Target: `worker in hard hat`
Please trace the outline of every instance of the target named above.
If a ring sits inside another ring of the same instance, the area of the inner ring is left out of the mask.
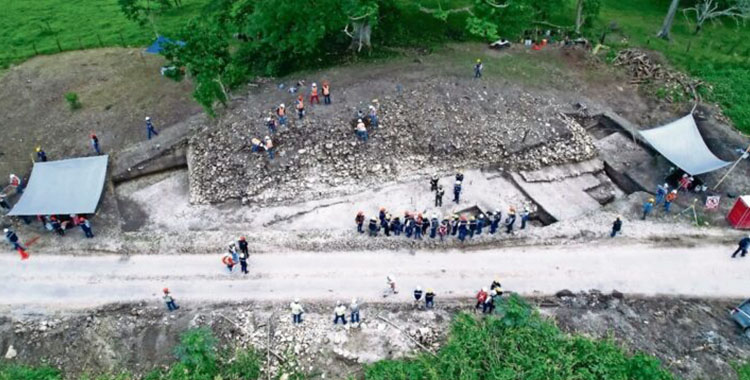
[[[324,81],[322,84],[322,91],[324,98],[324,104],[329,105],[331,104],[330,89],[330,85],[328,81]]]
[[[483,69],[483,65],[481,59],[477,59],[475,64],[474,67],[474,78],[481,78]]]
[[[491,289],[488,294],[482,306],[483,308],[483,313],[486,314],[490,314],[493,312],[494,308],[494,298],[497,294],[495,290]]]
[[[501,291],[501,285],[499,277],[497,278],[495,278],[491,284],[490,289],[489,287],[490,290]]]
[[[278,118],[279,123],[281,126],[285,126],[287,121],[285,105],[286,104],[282,103],[278,106],[276,110],[276,114]]]
[[[242,253],[249,254],[248,249],[248,244],[247,240],[245,236],[241,236],[238,241],[237,244],[238,247]]]
[[[430,235],[429,235],[431,239],[435,239],[439,225],[439,221],[438,216],[437,214],[432,214],[432,216],[430,220]]]
[[[336,306],[334,309],[334,313],[335,317],[334,320],[334,324],[338,324],[339,320],[340,321],[345,325],[346,325],[346,308],[342,303],[341,301],[337,301]]]
[[[423,292],[421,286],[417,285],[413,293],[413,296],[415,301],[415,305],[419,306],[420,304],[421,299],[423,295]]]
[[[480,214],[477,218],[476,225],[476,235],[481,235],[483,228],[484,228],[486,219],[484,214]]]
[[[477,221],[475,216],[471,216],[470,215],[468,224],[469,232],[469,238],[473,238],[476,233],[477,227]]]
[[[368,138],[368,133],[365,124],[361,118],[358,118],[356,126],[355,131],[357,135],[363,142],[367,142]]]
[[[18,250],[19,248],[25,250],[25,247],[21,244],[20,240],[17,235],[13,230],[9,228],[5,228],[4,231],[6,241],[14,247],[12,248]]]
[[[382,222],[381,220],[381,227],[383,231],[386,236],[390,236],[391,228],[391,221],[392,217],[390,213],[386,213],[385,220],[384,218]]]
[[[290,305],[291,312],[293,319],[293,323],[296,324],[301,324],[302,322],[302,316],[304,312],[304,309],[300,302],[299,298],[295,298],[293,302]]]
[[[359,211],[356,216],[355,218],[355,222],[357,226],[357,231],[360,233],[364,233],[363,225],[365,220],[365,216],[363,211]]]
[[[655,202],[655,206],[657,206],[662,202],[663,202],[665,198],[669,191],[669,187],[668,183],[665,183],[662,185],[657,186]]]
[[[265,136],[264,143],[264,148],[268,154],[269,158],[269,160],[273,160],[275,157],[275,152],[273,143],[270,137],[271,136]]]
[[[349,305],[350,315],[350,321],[352,324],[356,324],[360,323],[360,306],[357,300],[357,298],[353,298],[351,304]]]
[[[375,237],[378,235],[379,229],[378,222],[376,218],[371,218],[368,227],[369,234],[371,237]]]
[[[442,207],[443,203],[443,197],[445,193],[445,190],[444,190],[442,185],[438,185],[436,189],[435,196],[435,207]]]
[[[254,153],[260,152],[261,148],[262,148],[261,144],[261,140],[257,138],[252,138],[251,141],[251,151]]]
[[[397,294],[398,292],[396,285],[395,277],[392,275],[387,275],[386,279],[387,283],[389,289],[392,294]]]
[[[311,105],[315,103],[314,102],[320,103],[319,98],[318,92],[318,88],[316,83],[312,83],[310,97],[310,103]]]
[[[462,182],[459,180],[457,180],[454,185],[453,194],[454,192],[454,197],[453,201],[458,204],[460,201],[460,196],[462,189]]]
[[[431,309],[434,307],[434,303],[435,293],[432,288],[428,288],[425,294],[425,305],[426,309]]]
[[[735,250],[731,257],[735,258],[738,253],[740,253],[740,257],[745,257],[750,247],[750,235],[744,237],[739,241],[737,250]]]
[[[502,219],[502,214],[499,208],[493,214],[491,219],[490,228],[490,234],[494,234],[496,233],[500,223]]]
[[[93,148],[97,155],[101,155],[102,154],[99,143],[99,140],[96,134],[92,132],[89,137],[90,137],[90,141]]]
[[[414,220],[414,237],[417,241],[422,239],[422,230],[424,222],[424,221],[423,217],[421,213],[419,213]]]
[[[233,269],[236,264],[236,261],[232,258],[232,254],[230,252],[226,252],[228,253],[225,253],[221,260],[224,265],[226,266],[229,273],[232,273]]]
[[[399,217],[397,216],[392,219],[390,226],[390,230],[393,231],[394,235],[399,237],[403,230],[403,226]]]
[[[649,198],[643,205],[643,209],[642,220],[645,220],[648,215],[650,214],[653,209],[654,203],[655,203],[655,199],[653,198]]]
[[[475,298],[477,302],[475,306],[475,311],[481,307],[483,307],[485,301],[488,296],[488,293],[487,288],[483,288],[476,294]],[[483,311],[484,313],[484,308]]]
[[[508,234],[512,233],[515,221],[516,221],[516,211],[514,207],[510,207],[509,210],[509,214],[505,222],[506,229],[506,233]]]
[[[35,150],[36,152],[37,158],[39,161],[40,162],[45,162],[47,161],[47,157],[46,152],[40,147],[42,146],[37,146]]]
[[[665,196],[664,201],[664,209],[665,213],[669,213],[670,212],[671,204],[676,200],[678,193],[679,192],[675,189],[674,189]]]
[[[151,118],[147,116],[145,119],[146,126],[148,139],[150,140],[153,136],[158,136],[158,132],[156,131],[154,126],[152,123]]]
[[[436,173],[434,174],[433,174],[430,180],[430,191],[438,191],[439,177],[437,173]]]
[[[369,109],[368,114],[370,125],[374,128],[378,128],[379,124],[378,125],[377,108],[372,105],[370,105],[368,109]]]
[[[466,216],[461,216],[460,219],[458,226],[458,239],[462,242],[464,242],[468,233],[469,228],[468,227],[468,222]]]
[[[299,95],[296,102],[295,106],[297,110],[298,114],[298,117],[300,120],[304,118],[305,114],[305,109],[303,96]]]
[[[440,241],[443,241],[444,237],[448,234],[449,228],[449,223],[450,223],[447,217],[441,221],[439,228],[438,226],[438,236],[440,237]]]
[[[174,299],[171,295],[169,289],[165,287],[163,290],[163,298],[169,311],[173,311],[179,309],[179,308],[178,304],[177,306]]]
[[[271,117],[267,117],[265,120],[267,128],[268,128],[269,134],[273,134],[276,133],[277,129],[277,122]]]

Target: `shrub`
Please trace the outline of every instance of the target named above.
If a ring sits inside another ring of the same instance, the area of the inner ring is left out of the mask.
[[[65,100],[67,101],[72,111],[79,109],[83,106],[82,105],[79,100],[78,94],[74,92],[67,92],[64,96]]]

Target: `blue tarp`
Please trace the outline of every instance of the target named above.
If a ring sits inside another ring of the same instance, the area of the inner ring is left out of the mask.
[[[165,46],[171,43],[175,43],[180,46],[184,46],[186,42],[180,41],[174,42],[168,38],[163,36],[159,36],[154,43],[151,44],[144,52],[154,54],[159,54],[163,52]]]

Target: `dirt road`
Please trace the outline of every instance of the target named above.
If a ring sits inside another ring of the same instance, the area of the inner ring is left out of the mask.
[[[296,297],[323,300],[348,299],[355,296],[370,300],[382,299],[387,274],[395,274],[401,293],[388,299],[397,302],[409,302],[411,290],[417,285],[434,288],[439,297],[464,297],[472,295],[479,287],[488,285],[493,278],[499,277],[507,289],[524,294],[551,294],[562,289],[577,291],[595,289],[645,295],[669,294],[708,297],[747,297],[747,269],[750,259],[730,259],[733,247],[708,245],[691,248],[668,248],[639,245],[601,246],[532,247],[434,253],[377,251],[373,252],[314,253],[308,252],[251,256],[249,275],[243,276],[236,267],[235,273],[229,274],[217,255],[157,256],[153,255],[76,257],[39,255],[23,263],[10,254],[0,258],[0,304],[17,306],[43,304],[52,309],[80,308],[121,301],[157,300],[161,289],[167,285],[179,301],[259,300],[266,301],[287,300]]]

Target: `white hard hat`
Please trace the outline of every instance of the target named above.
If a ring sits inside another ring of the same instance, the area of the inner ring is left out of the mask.
[[[299,298],[295,298],[294,301],[294,303],[299,303],[300,302]]]
[[[317,85],[314,81],[312,84],[313,87],[317,86]]]
[[[147,116],[145,119],[147,121],[149,121],[151,118]]]
[[[487,292],[487,288],[485,287],[484,286],[481,290],[485,292]]]
[[[352,303],[357,303],[357,298],[353,298],[352,301]]]
[[[376,108],[372,105],[369,105],[370,110],[371,109],[375,109]]]
[[[438,217],[439,216],[435,213],[433,213],[432,215],[432,219],[433,218],[437,219]]]
[[[6,233],[10,230],[7,228],[6,228],[4,229],[4,233]]]
[[[340,306],[342,304],[341,301],[337,301],[336,305],[337,303],[337,306]]]
[[[496,209],[495,213],[500,214],[501,213],[500,209]]]
[[[421,286],[418,285],[416,288],[416,290],[421,291],[421,289],[422,291]]]
[[[362,121],[362,119],[358,119],[358,123],[361,123]]]
[[[285,104],[283,103],[281,103],[280,106],[280,108],[285,108]]]
[[[270,136],[265,136],[264,140],[265,139],[266,140],[270,140]]]
[[[483,219],[485,217],[484,214],[480,214],[479,217],[481,219]]]
[[[666,183],[665,182],[664,187],[669,187],[668,183]]]
[[[266,120],[267,122],[271,121],[271,117],[267,117]]]

